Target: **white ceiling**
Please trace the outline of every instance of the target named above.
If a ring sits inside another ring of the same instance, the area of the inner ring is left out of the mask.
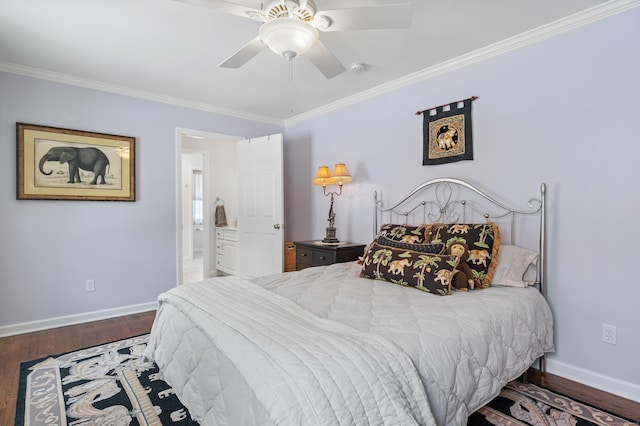
[[[340,102],[416,76],[443,63],[495,46],[510,46],[507,41],[521,40],[524,33],[550,35],[557,28],[566,29],[597,15],[599,10],[638,2],[634,0],[452,0],[413,0],[413,23],[409,29],[322,32],[320,38],[346,67],[355,62],[364,62],[368,69],[362,73],[347,72],[328,80],[304,57],[297,57],[292,64],[293,79],[290,84],[288,62],[267,49],[238,69],[223,69],[218,65],[257,34],[260,23],[237,16],[220,13],[210,9],[169,0],[0,0],[0,69],[181,104],[244,117],[282,123]],[[315,0],[318,10],[403,2],[403,0]],[[241,0],[259,9],[261,1]]]

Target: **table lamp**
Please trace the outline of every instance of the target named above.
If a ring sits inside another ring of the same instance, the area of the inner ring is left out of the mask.
[[[342,185],[352,181],[352,178],[349,174],[344,163],[335,164],[333,173],[330,173],[330,170],[328,166],[320,166],[316,176],[313,180],[313,185],[322,185],[324,196],[330,196],[330,206],[328,218],[329,225],[326,229],[326,235],[322,242],[326,244],[336,244],[340,241],[336,238],[335,217],[335,213],[333,208],[334,202],[334,197],[342,194]],[[327,191],[327,185],[338,185],[338,191]]]

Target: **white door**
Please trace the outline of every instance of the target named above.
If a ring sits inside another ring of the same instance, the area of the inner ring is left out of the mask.
[[[238,196],[239,264],[239,275],[245,277],[254,277],[283,271],[284,221],[283,182],[283,142],[282,133],[258,138],[242,140],[238,144],[238,176],[239,192]]]

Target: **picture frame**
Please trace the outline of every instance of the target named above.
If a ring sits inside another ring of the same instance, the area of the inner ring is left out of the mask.
[[[16,127],[17,151],[17,200],[81,200],[104,201],[135,201],[135,138],[131,137],[37,125],[17,122]]]

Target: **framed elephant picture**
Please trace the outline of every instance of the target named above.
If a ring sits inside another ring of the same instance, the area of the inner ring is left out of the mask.
[[[129,137],[21,123],[16,123],[17,143],[17,199],[87,200],[108,201],[135,201],[135,137]]]

